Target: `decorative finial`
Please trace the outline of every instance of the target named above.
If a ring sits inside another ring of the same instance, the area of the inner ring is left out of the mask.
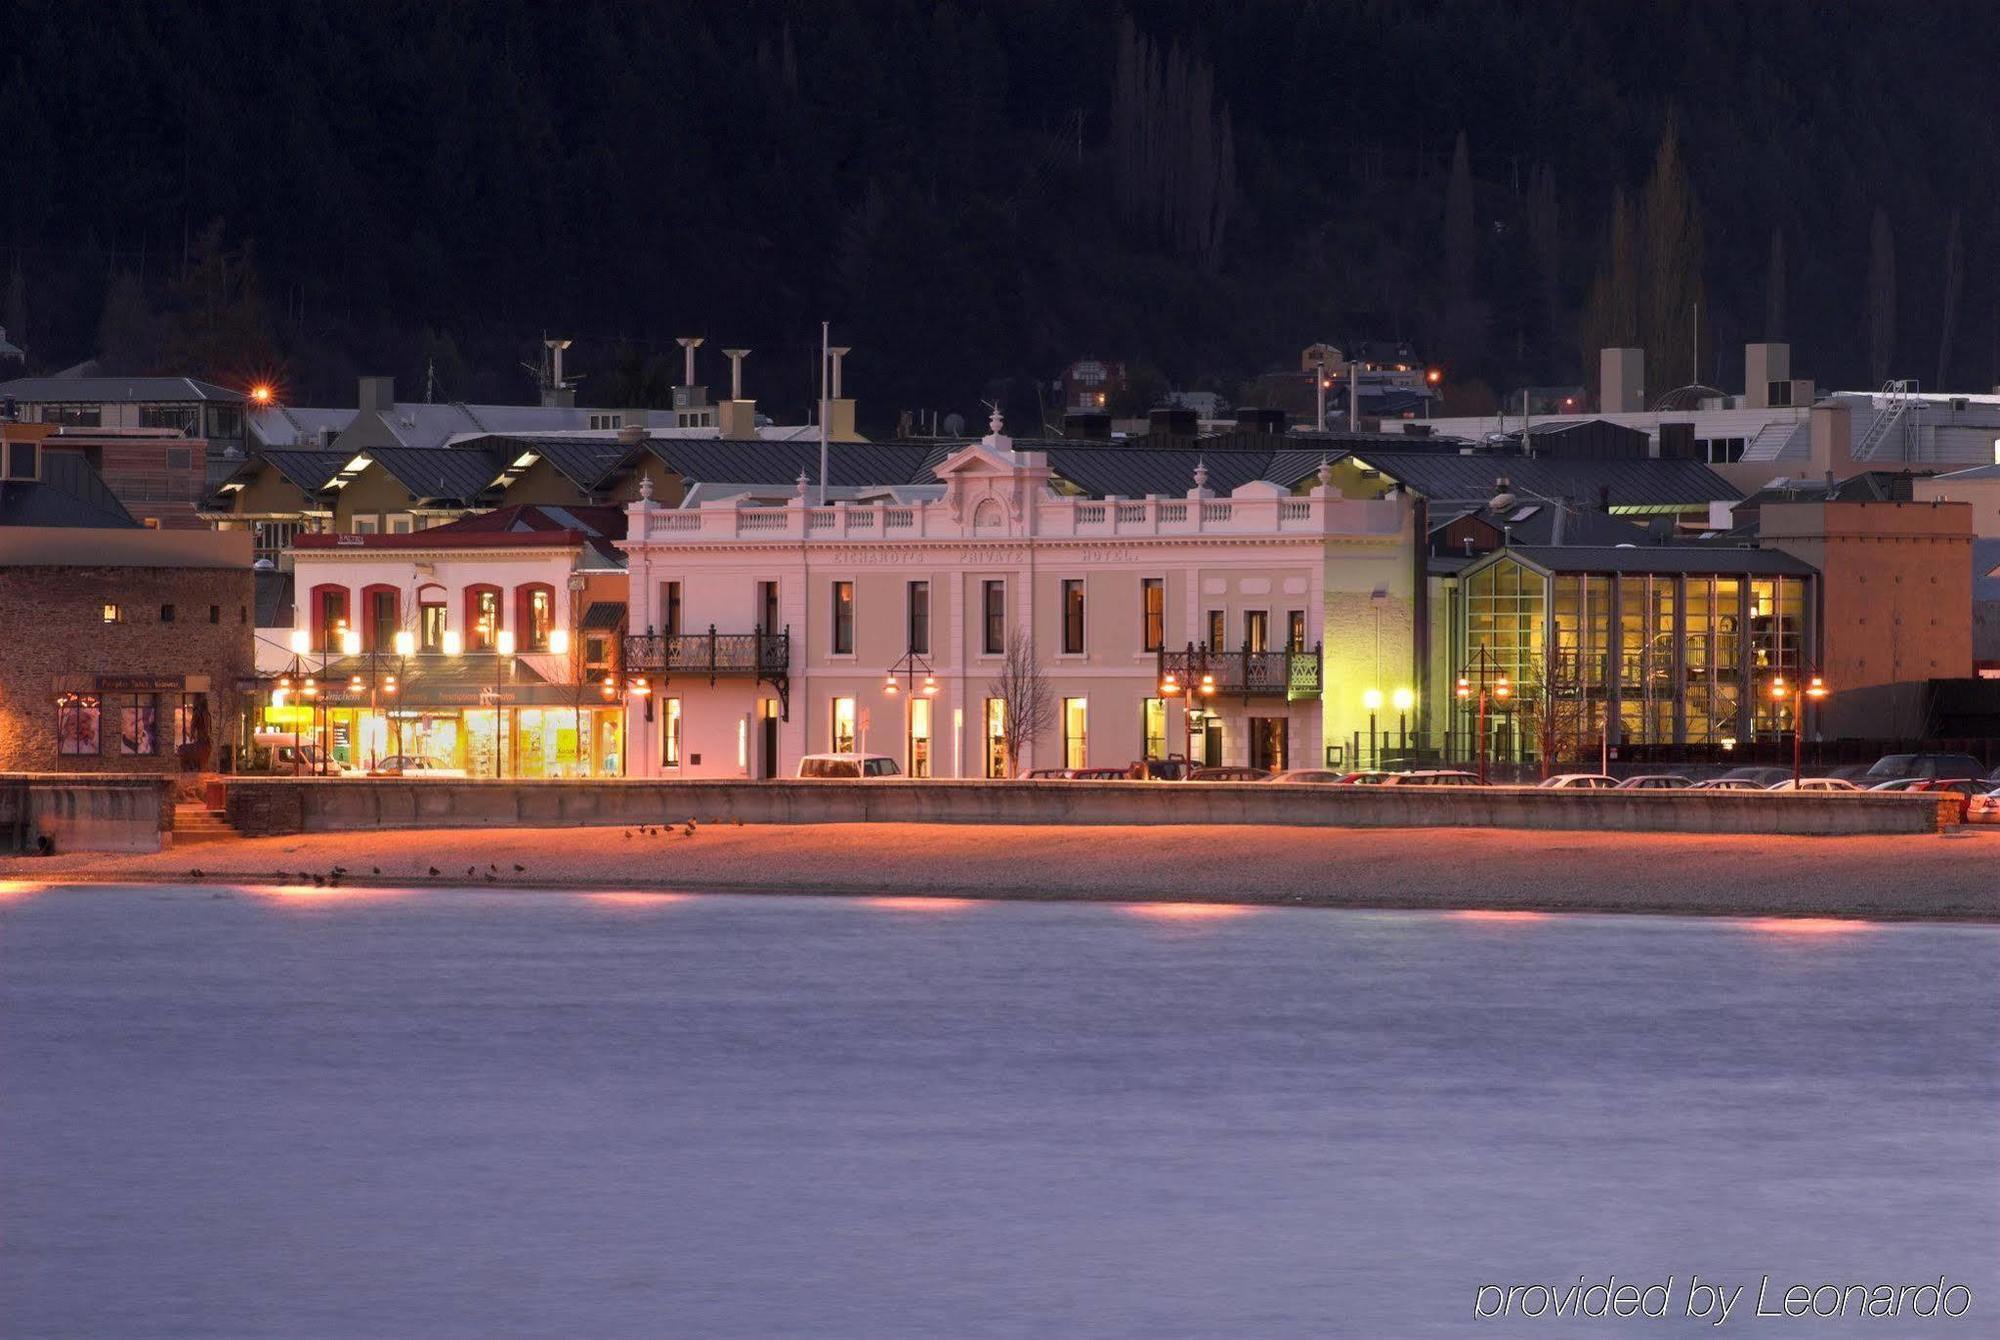
[[[1194,483],[1197,489],[1206,489],[1208,473],[1205,463],[1205,458],[1199,458],[1193,472]]]
[[[639,489],[639,495],[642,502],[650,503],[654,496],[654,485],[649,475],[642,474]]]
[[[1000,435],[1003,427],[1003,415],[997,402],[988,402],[989,412],[989,430],[995,436]]]
[[[796,495],[803,498],[808,494],[809,484],[807,473],[802,468],[796,480]]]
[[[1317,477],[1321,486],[1330,486],[1333,478],[1333,470],[1328,460],[1323,456],[1317,471]]]

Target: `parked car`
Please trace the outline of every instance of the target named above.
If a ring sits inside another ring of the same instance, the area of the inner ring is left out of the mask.
[[[1757,782],[1746,778],[1724,776],[1695,782],[1691,790],[1706,791],[1759,792],[1767,789]]]
[[[2000,823],[2000,785],[1971,796],[1968,800],[1964,818],[1966,822],[1991,823]]]
[[[1130,780],[1128,770],[1123,768],[1105,767],[1088,767],[1069,770],[1071,780]]]
[[[887,755],[854,753],[826,753],[807,755],[801,758],[796,776],[806,779],[879,779],[900,777],[900,769],[895,759]]]
[[[1309,769],[1292,769],[1276,773],[1267,779],[1271,782],[1293,784],[1343,784],[1350,775],[1337,770]]]
[[[1950,778],[1985,777],[1988,767],[1980,760],[1965,753],[1931,752],[1885,754],[1867,769],[1865,776],[1870,783],[1906,778]]]
[[[1341,785],[1381,785],[1398,774],[1385,770],[1358,770],[1344,773],[1340,778]]]
[[[1618,780],[1605,774],[1573,773],[1553,776],[1543,780],[1537,785],[1541,789],[1613,789],[1619,785]]]
[[[1855,782],[1861,785],[1861,789],[1866,789],[1867,784],[1863,780],[1868,770],[1869,764],[1845,764],[1824,771],[1821,775],[1834,778]]]
[[[1474,773],[1457,770],[1418,770],[1409,772],[1388,774],[1382,778],[1379,784],[1401,786],[1480,786],[1480,781]]]
[[[1720,780],[1741,780],[1750,782],[1758,789],[1766,789],[1777,782],[1789,780],[1792,771],[1787,767],[1750,765],[1733,768],[1722,774]]]
[[[1922,777],[1902,777],[1887,781],[1877,782],[1864,788],[1871,791],[1886,792],[1908,791],[1921,785],[1929,779]]]
[[[1164,759],[1151,758],[1135,761],[1124,773],[1128,778],[1136,780],[1173,781],[1186,780],[1194,766],[1184,756],[1174,755]]]
[[[440,779],[463,778],[467,776],[465,769],[453,768],[435,760],[420,756],[404,755],[392,755],[381,759],[367,774],[371,776],[436,778]]]
[[[301,741],[295,732],[255,732],[252,743],[271,751],[273,773],[342,777],[363,775],[362,770],[341,763],[337,760],[323,755],[318,744],[309,734]]]
[[[1066,780],[1075,777],[1075,770],[1062,768],[1045,768],[1031,770],[1022,775],[1022,780]]]
[[[1845,779],[1827,776],[1802,778],[1795,784],[1790,778],[1766,789],[1774,792],[1856,792],[1866,789]]]
[[[1970,805],[1974,797],[1983,797],[1991,789],[1984,778],[1932,778],[1920,780],[1908,789],[1915,792],[1953,795],[1959,799],[1954,819],[1958,822],[1969,822]]]
[[[1676,774],[1645,774],[1624,778],[1617,783],[1617,789],[1689,789],[1693,784],[1689,778]]]
[[[1195,769],[1188,778],[1193,781],[1230,782],[1267,781],[1271,775],[1266,769],[1241,766],[1226,766],[1222,767],[1204,767]]]

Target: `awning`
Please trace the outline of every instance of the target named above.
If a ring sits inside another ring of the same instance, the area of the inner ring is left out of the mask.
[[[581,632],[615,632],[625,624],[627,613],[626,602],[599,601],[590,604],[579,626]]]

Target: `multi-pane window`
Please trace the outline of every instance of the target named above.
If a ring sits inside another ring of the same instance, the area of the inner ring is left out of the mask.
[[[318,650],[330,652],[339,651],[340,631],[346,626],[348,614],[348,593],[344,588],[321,589],[316,595],[319,603],[317,623],[319,638]]]
[[[366,593],[367,607],[365,613],[367,619],[368,647],[378,651],[388,651],[392,649],[399,622],[398,593],[393,590],[374,589]]]
[[[1304,610],[1290,610],[1287,615],[1287,649],[1295,654],[1307,651],[1306,630],[1306,616]]]
[[[529,591],[526,602],[527,625],[526,632],[526,650],[534,652],[545,652],[549,647],[554,618],[552,593],[546,587]]]
[[[1085,588],[1082,579],[1065,579],[1062,584],[1063,650],[1065,654],[1082,654],[1085,650]]]
[[[758,585],[759,626],[765,634],[779,631],[780,621],[779,598],[779,584],[775,581],[760,581]]]
[[[1157,652],[1163,649],[1165,641],[1165,620],[1164,583],[1162,578],[1143,578],[1142,582],[1143,650],[1147,652]]]
[[[448,622],[447,607],[442,602],[429,601],[419,604],[419,617],[420,647],[427,652],[438,652],[443,649],[444,637]]]
[[[1250,610],[1244,612],[1244,640],[1248,650],[1254,653],[1262,653],[1269,650],[1269,612],[1264,610]]]
[[[838,655],[849,655],[854,653],[854,583],[850,580],[833,582],[832,587],[832,652]]]
[[[676,696],[663,699],[662,752],[662,765],[673,767],[680,765],[682,757],[681,751],[682,735],[682,700]]]
[[[932,699],[916,695],[909,700],[908,775],[915,778],[926,778],[932,775],[931,760],[932,738]]]
[[[1207,614],[1207,645],[1210,650],[1215,651],[1223,650],[1226,646],[1227,640],[1225,611],[1219,610],[1209,610]]]
[[[982,583],[983,634],[982,645],[985,655],[1001,655],[1005,649],[1006,635],[1005,584],[1003,580],[987,580]]]
[[[497,646],[497,636],[502,626],[500,593],[497,587],[486,586],[472,589],[469,593],[468,608],[470,616],[467,643],[468,649],[481,651],[492,650]]]
[[[926,581],[910,581],[907,588],[907,651],[913,654],[926,655],[930,653],[930,583]]]
[[[59,753],[65,755],[97,755],[100,751],[100,707],[98,698],[93,695],[70,693],[59,696],[57,724]]]
[[[989,696],[984,703],[985,776],[990,779],[1006,778],[1008,772],[1006,748],[1007,736],[1007,723],[1006,700]]]
[[[157,695],[150,694],[117,695],[119,714],[119,754],[130,756],[151,756],[159,753],[158,714]]]
[[[678,635],[682,630],[682,583],[678,581],[667,581],[662,584],[661,606],[662,610],[662,632],[669,636]]]
[[[1142,711],[1142,736],[1144,743],[1144,757],[1151,759],[1162,759],[1166,757],[1167,731],[1166,703],[1163,698],[1149,697],[1144,699]]]
[[[1087,767],[1087,699],[1083,697],[1067,697],[1062,700],[1063,767],[1079,769]]]

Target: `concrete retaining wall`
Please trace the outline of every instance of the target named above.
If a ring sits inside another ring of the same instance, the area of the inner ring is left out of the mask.
[[[157,852],[170,840],[173,783],[170,778],[48,774],[0,774],[0,850],[35,852],[38,838],[47,837],[57,852]]]
[[[244,835],[380,829],[512,826],[624,826],[687,820],[757,823],[1194,824],[1378,827],[1487,827],[1825,835],[1936,832],[1953,819],[1956,797],[1900,794],[1679,792],[1276,785],[1258,783],[698,781],[582,781],[230,779],[227,800],[228,820]]]

